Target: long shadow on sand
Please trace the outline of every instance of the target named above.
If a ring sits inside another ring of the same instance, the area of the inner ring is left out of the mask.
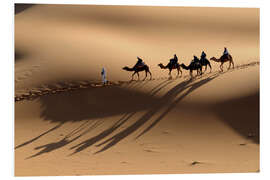
[[[154,106],[140,118],[133,124],[128,127],[122,131],[118,133],[112,137],[96,145],[98,147],[103,145],[106,144],[102,149],[95,153],[99,153],[106,150],[115,145],[123,139],[131,134],[138,129],[147,122],[158,112],[163,108],[166,107],[165,111],[162,112],[161,115],[152,122],[150,126],[149,126],[141,133],[136,137],[138,138],[147,132],[152,128],[161,120],[185,97],[198,88],[209,82],[217,77],[217,75],[212,76],[205,79],[199,80],[198,82],[192,83],[191,79],[180,83],[167,92],[160,100],[159,103]],[[185,91],[186,89],[187,91],[178,97],[177,96],[181,93]]]
[[[114,132],[131,118],[138,110],[147,110],[147,112],[143,115],[134,123],[110,138],[96,145],[98,147],[107,144],[94,154],[99,153],[104,151],[115,145],[141,127],[153,117],[156,113],[160,112],[162,108],[166,107],[165,111],[162,112],[160,116],[153,121],[151,125],[144,130],[137,138],[148,132],[152,128],[170,112],[173,107],[185,97],[196,89],[211,81],[219,75],[215,74],[210,77],[195,81],[191,79],[183,81],[168,91],[165,95],[158,99],[151,96],[146,96],[143,103],[140,102],[142,94],[139,94],[140,98],[138,98],[138,92],[133,92],[134,98],[134,102],[130,104],[131,91],[126,92],[129,98],[119,98],[125,96],[124,90],[113,87],[110,91],[110,92],[116,93],[115,96],[104,96],[105,92],[99,92],[104,91],[109,92],[104,88],[100,88],[97,93],[89,91],[77,92],[66,94],[60,94],[53,96],[44,97],[44,99],[40,98],[43,103],[43,107],[46,105],[42,114],[43,118],[48,120],[60,122],[62,124],[68,121],[75,121],[87,119],[91,122],[91,118],[97,118],[109,116],[116,114],[125,114],[121,119],[117,121],[111,126],[100,133],[70,148],[75,150],[71,155],[75,154],[83,150],[104,139]],[[73,142],[89,132],[91,130],[97,126],[94,125],[89,128],[78,135],[74,136],[72,132],[59,141],[36,147],[35,150],[43,149],[42,150],[27,158],[28,159],[50,152],[63,147]],[[163,81],[151,90],[154,95],[173,81]],[[89,104],[89,100],[100,99],[96,96],[99,94],[103,94],[103,99],[99,100],[101,104]],[[119,108],[114,108],[107,111],[105,107],[110,108],[115,107],[111,103],[119,99],[118,103],[123,104]],[[25,145],[32,140],[22,144]],[[128,99],[128,104],[124,100]],[[112,90],[118,90],[121,92],[115,91],[111,91]],[[120,99],[124,102],[121,103]],[[69,96],[72,99],[68,99]],[[68,100],[70,102],[64,102]]]
[[[95,154],[107,150],[115,145],[125,138],[133,133],[151,120],[151,124],[142,131],[136,138],[137,139],[149,131],[161,121],[181,100],[194,91],[219,76],[222,73],[216,73],[209,76],[194,80],[190,79],[181,82],[172,88],[164,95],[160,98],[155,98],[153,95],[157,93],[163,88],[173,82],[166,80],[154,87],[146,97],[144,104],[140,101],[143,95],[137,92],[127,91],[117,87],[110,89],[103,88],[97,89],[96,95],[94,90],[89,90],[86,92],[74,92],[66,94],[62,94],[55,95],[50,99],[51,96],[45,97],[43,103],[44,111],[42,115],[44,118],[54,122],[58,122],[61,124],[42,134],[42,136],[52,131],[68,121],[75,121],[87,119],[81,126],[71,132],[65,137],[59,141],[34,148],[37,150],[42,149],[41,151],[29,157],[30,158],[59,149],[73,142],[89,132],[97,126],[91,125],[87,122],[92,122],[91,118],[100,118],[118,114],[125,114],[120,119],[115,122],[109,127],[98,134],[77,144],[73,145],[70,149],[75,151],[69,155],[78,153],[96,144],[96,147],[102,147]],[[212,105],[209,107],[212,112],[216,112],[225,123],[242,135],[247,137],[247,134],[252,133],[252,137],[250,137],[254,142],[259,143],[259,98],[258,93],[253,96]],[[131,125],[110,137],[109,136],[122,126],[140,110],[148,111],[140,117]],[[19,147],[29,144],[40,137],[39,136],[18,146]],[[118,100],[119,107],[115,108],[111,101]],[[105,96],[109,91],[113,93],[113,96]],[[99,93],[103,95],[100,101],[95,101],[100,98]],[[224,112],[224,108],[231,110],[230,112]],[[64,102],[64,106],[61,112],[61,107],[58,108]],[[91,100],[96,102],[92,104],[87,103]],[[152,116],[159,114],[154,120]],[[248,107],[251,103],[255,105],[252,107]],[[71,95],[73,95],[70,100],[67,98]],[[67,100],[61,103],[61,100]],[[107,107],[109,111],[105,111]],[[64,109],[68,107],[70,109]],[[89,126],[91,128],[85,128]],[[131,98],[133,103],[131,103]]]
[[[117,87],[105,87],[101,88],[84,89],[77,91],[69,92],[47,96],[40,97],[41,105],[43,109],[41,116],[44,120],[50,121],[54,123],[58,123],[56,126],[27,141],[16,146],[15,149],[17,149],[30,144],[44,136],[58,129],[63,126],[66,122],[70,122],[83,121],[87,119],[87,122],[91,121],[92,123],[93,119],[100,118],[121,114],[127,114],[146,109],[150,108],[159,101],[156,98],[137,92],[124,89]],[[105,137],[105,134],[110,134],[119,127],[118,122],[110,129],[95,138]],[[149,82],[145,81],[146,82],[133,82],[129,86],[129,88],[141,86],[146,84]],[[60,141],[61,145],[58,146],[57,143],[52,143],[50,147],[52,147],[53,144],[59,147],[63,147],[63,146],[68,139],[66,137],[64,141]],[[145,103],[141,103],[140,99],[144,99]],[[167,82],[172,82],[167,80],[160,84]],[[83,125],[78,128],[82,129]],[[114,105],[117,101],[117,106]],[[121,119],[118,121],[122,121],[122,117]],[[160,85],[158,83],[157,87]]]
[[[70,148],[75,150],[71,155],[79,152],[106,138],[130,119],[137,111],[150,109],[146,113],[133,124],[107,140],[97,145],[98,146],[108,143],[101,150],[95,153],[101,152],[111,147],[119,142],[126,137],[131,134],[143,125],[164,106],[170,105],[166,111],[148,128],[144,132],[148,131],[170,111],[170,108],[174,107],[180,100],[197,88],[215,78],[213,76],[188,85],[194,82],[190,79],[180,83],[174,87],[161,98],[157,99],[152,96],[148,96],[144,97],[144,104],[140,101],[143,95],[137,92],[126,92],[120,88],[114,87],[106,92],[111,92],[115,94],[112,96],[104,96],[105,92],[99,92],[101,91],[105,91],[106,88],[99,88],[97,95],[94,91],[73,92],[70,94],[60,94],[41,98],[44,110],[42,114],[43,118],[55,122],[59,122],[60,126],[66,122],[82,120],[87,119],[91,122],[91,118],[100,118],[117,114],[125,114],[122,118],[114,123],[114,124],[97,135],[90,138]],[[75,136],[70,133],[70,135],[65,137],[59,141],[36,147],[35,150],[43,149],[41,151],[27,158],[28,159],[50,152],[63,147],[75,141],[97,126],[91,126],[90,128]],[[155,86],[151,92],[155,94],[167,85],[173,82],[166,80]],[[102,94],[103,99],[99,101],[101,104],[94,103],[91,107],[88,101],[95,99],[92,97],[99,98],[98,94]],[[113,101],[118,99],[117,103],[121,105],[120,108],[111,109],[108,111],[104,111],[104,110],[114,107]],[[189,88],[191,88],[179,98],[174,101],[174,98],[178,96],[180,93]],[[18,146],[19,147],[30,143],[39,138],[39,136]],[[126,95],[129,96],[128,98],[122,97]],[[134,101],[130,102],[133,96]],[[47,134],[50,130],[41,135]],[[127,98],[129,102],[125,102]],[[69,100],[67,96],[70,96]],[[64,102],[68,100],[70,102]],[[97,107],[103,107],[100,109]],[[120,101],[121,98],[123,102]]]
[[[78,139],[82,136],[86,134],[101,124],[102,122],[99,121],[93,122],[86,121],[86,122],[82,124],[79,128],[77,128],[71,132],[59,141],[51,143],[36,147],[35,150],[37,150],[42,149],[42,150],[35,154],[25,159],[28,159],[41,155],[45,153],[48,153],[58,149],[64,146],[69,144]],[[87,129],[80,134],[76,136],[75,135],[79,133],[79,132],[83,130],[83,129]],[[73,136],[75,136],[75,137],[71,139],[69,138]],[[87,127],[89,128],[86,128]]]

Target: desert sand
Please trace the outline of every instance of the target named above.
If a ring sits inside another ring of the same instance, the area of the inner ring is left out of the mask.
[[[46,5],[35,5],[16,12],[15,17],[15,97],[17,97],[15,105],[15,176],[49,176],[123,174],[212,173],[245,172],[259,172],[259,47],[259,9],[223,8],[112,6]],[[182,77],[176,77],[176,71],[172,70],[172,79],[168,75],[168,70],[159,69],[158,63],[166,64],[176,53],[180,63],[189,64],[194,55],[200,56],[201,51],[205,51],[209,60],[211,56],[220,57],[225,46],[234,58],[235,68],[227,71],[228,63],[224,63],[224,72],[219,71],[219,63],[211,61],[212,71],[208,70],[201,76],[197,76],[191,79],[188,71],[184,70]],[[142,81],[145,72],[141,73],[141,80],[129,82],[132,73],[121,69],[125,66],[133,67],[137,56],[141,57],[150,68],[154,78]],[[102,66],[106,68],[110,85],[100,86]]]

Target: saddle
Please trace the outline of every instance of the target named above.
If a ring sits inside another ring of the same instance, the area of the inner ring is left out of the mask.
[[[227,54],[223,54],[220,59],[229,59],[229,56],[231,55]]]

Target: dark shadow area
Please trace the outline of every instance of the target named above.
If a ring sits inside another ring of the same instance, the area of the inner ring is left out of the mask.
[[[43,109],[41,116],[43,119],[48,120],[52,122],[71,122],[83,120],[88,119],[103,118],[115,115],[130,113],[151,108],[155,104],[159,103],[159,100],[146,94],[134,91],[129,90],[115,86],[106,86],[108,87],[95,88],[83,89],[75,91],[69,92],[63,92],[63,93],[40,97],[41,106]]]
[[[259,92],[255,93],[255,94],[237,99],[235,99],[217,104],[213,107],[213,111],[215,111],[223,121],[236,131],[236,132],[245,137],[250,139],[255,142],[259,144],[260,135],[259,130],[259,96]]]
[[[31,7],[35,5],[36,4],[25,4],[18,3],[14,4],[15,11],[15,15]]]

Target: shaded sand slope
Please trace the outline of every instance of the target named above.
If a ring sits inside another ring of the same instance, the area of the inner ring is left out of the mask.
[[[259,60],[259,9],[219,8],[143,7],[97,6],[40,5],[35,5],[15,15],[15,49],[16,53],[15,74],[15,85],[16,91],[22,91],[27,88],[59,81],[84,79],[96,81],[100,79],[101,68],[105,67],[108,71],[108,77],[110,81],[129,80],[131,73],[122,70],[123,65],[133,66],[136,61],[136,56],[141,56],[150,67],[154,77],[164,77],[169,72],[160,70],[157,64],[163,61],[165,65],[175,52],[179,56],[180,62],[189,63],[194,54],[199,56],[202,50],[206,51],[208,58],[221,55],[224,46],[228,47],[234,58],[236,64]],[[217,64],[213,63],[214,68],[218,68]]]
[[[259,168],[259,88],[248,95],[240,96],[226,100],[222,98],[214,102],[215,97],[208,96],[209,102],[197,97],[195,92],[204,94],[204,88],[211,87],[210,84],[217,85],[219,81],[227,76],[231,78],[258,70],[258,65],[242,69],[222,73],[214,72],[193,80],[180,78],[169,80],[164,79],[126,84],[119,86],[112,86],[74,90],[75,91],[43,96],[32,101],[26,100],[15,103],[15,147],[15,173],[20,176],[29,175],[71,175],[104,174],[172,173],[226,172],[256,172]],[[245,85],[240,81],[234,82],[224,81],[224,87],[237,87],[238,83]],[[144,88],[151,83],[152,90],[146,93]],[[194,101],[187,101],[190,97]],[[220,96],[225,93],[220,92]]]

